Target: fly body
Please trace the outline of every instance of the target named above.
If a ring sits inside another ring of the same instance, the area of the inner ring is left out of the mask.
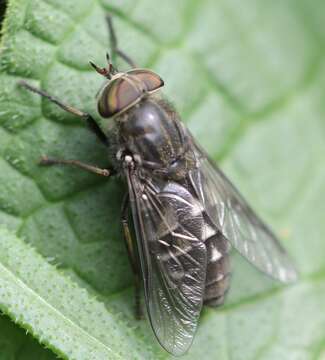
[[[125,148],[141,165],[145,169],[154,173],[155,175],[167,178],[180,177],[182,172],[182,164],[185,171],[185,165],[183,161],[186,157],[185,140],[183,132],[175,117],[171,117],[168,111],[169,105],[161,100],[156,96],[145,98],[131,109],[119,119],[117,119],[119,132],[120,142]]]
[[[181,355],[191,346],[203,304],[217,306],[223,303],[230,284],[230,248],[234,248],[259,270],[282,282],[293,282],[297,277],[297,273],[285,251],[275,236],[256,214],[222,172],[199,145],[185,126],[174,108],[161,94],[164,83],[159,75],[150,70],[137,68],[132,60],[117,47],[115,34],[109,17],[108,21],[113,51],[130,65],[132,69],[126,72],[118,72],[108,59],[108,67],[101,68],[91,63],[98,73],[106,77],[107,82],[98,95],[98,113],[109,125],[104,132],[90,115],[65,104],[58,99],[22,81],[21,85],[55,103],[65,110],[85,120],[90,128],[107,147],[114,169],[103,169],[75,160],[61,160],[44,157],[41,161],[41,165],[73,165],[104,176],[120,174],[125,180],[128,191],[122,209],[122,225],[132,267],[135,274],[136,306],[138,317],[140,312],[139,287],[143,287],[147,313],[153,330],[160,344],[173,355]],[[132,239],[128,214],[130,207],[136,239]]]

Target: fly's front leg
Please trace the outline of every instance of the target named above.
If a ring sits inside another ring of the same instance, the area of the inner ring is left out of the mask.
[[[124,60],[127,64],[129,64],[131,68],[136,68],[137,66],[135,62],[126,54],[121,50],[118,47],[118,43],[111,15],[107,15],[106,17],[106,21],[107,21],[110,39],[111,49],[112,47],[112,53],[118,56]]]
[[[51,95],[46,92],[35,87],[22,80],[18,82],[19,85],[24,87],[28,90],[37,94],[55,104],[64,110],[76,116],[85,120],[89,128],[98,138],[101,142],[107,146],[109,146],[107,136],[103,132],[99,126],[95,121],[90,114],[86,113],[75,108],[63,102],[57,98]]]
[[[77,167],[92,173],[103,176],[108,177],[113,174],[113,171],[109,169],[103,169],[93,165],[87,164],[77,160],[68,160],[60,159],[48,158],[47,156],[43,156],[40,161],[39,164],[43,166],[64,165],[72,166]]]
[[[136,319],[141,319],[143,316],[141,305],[141,276],[140,272],[139,263],[132,239],[128,221],[129,201],[129,196],[130,195],[126,194],[123,200],[121,216],[121,220],[122,224],[124,237],[128,253],[129,258],[131,265],[135,278],[135,315]]]

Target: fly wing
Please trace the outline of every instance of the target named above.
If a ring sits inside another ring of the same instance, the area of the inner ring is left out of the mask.
[[[181,355],[190,347],[196,330],[204,295],[207,256],[205,246],[202,240],[204,225],[202,210],[200,204],[184,186],[171,182],[164,184],[158,184],[151,180],[141,180],[135,175],[130,172],[127,175],[133,216],[137,238],[138,249],[144,281],[145,297],[149,318],[154,332],[161,345],[169,352],[174,355]]]
[[[235,248],[242,255],[250,262],[260,270],[270,276],[285,283],[297,280],[297,274],[296,270],[288,256],[276,237],[271,231],[254,212],[237,190],[226,177],[222,172],[209,158],[207,154],[196,144],[194,144],[197,164],[196,169],[190,172],[190,176],[192,184],[203,206],[211,220],[215,225]]]

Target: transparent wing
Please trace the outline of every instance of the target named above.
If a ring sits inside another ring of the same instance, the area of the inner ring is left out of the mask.
[[[297,272],[287,254],[280,244],[276,237],[254,212],[237,190],[221,171],[198,145],[194,145],[196,154],[197,166],[195,170],[190,172],[191,181],[203,206],[208,214],[211,220],[235,248],[258,269],[272,277],[283,282],[291,282],[297,280]]]
[[[205,244],[201,241],[204,228],[204,222],[200,204],[185,187],[175,183],[157,184],[145,180],[141,180],[136,176],[129,173],[129,190],[137,236],[137,242],[144,282],[146,305],[153,330],[160,344],[169,352],[174,355],[181,355],[188,349],[192,342],[197,326],[198,319],[201,311],[204,293],[207,258]]]

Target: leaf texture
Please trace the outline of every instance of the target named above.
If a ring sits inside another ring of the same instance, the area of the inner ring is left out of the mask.
[[[282,287],[258,273],[239,257],[235,259],[231,293],[224,308],[204,310],[195,342],[185,359],[323,359],[325,355],[325,201],[324,180],[325,126],[324,3],[319,0],[278,1],[198,0],[161,1],[151,0],[9,0],[2,32],[0,63],[0,308],[6,316],[0,318],[0,345],[8,359],[53,359],[57,355],[66,359],[126,359],[166,359],[170,357],[158,347],[147,322],[138,322],[133,318],[132,276],[119,226],[120,205],[124,190],[118,180],[106,181],[75,169],[63,168],[41,168],[36,165],[41,155],[78,159],[103,166],[107,163],[106,151],[77,119],[44,100],[17,87],[17,80],[24,79],[63,99],[67,103],[96,115],[95,95],[103,80],[89,67],[88,60],[104,65],[109,43],[104,17],[107,12],[113,14],[121,47],[141,65],[157,71],[165,81],[165,93],[175,104],[194,135],[219,164],[254,207],[273,228],[296,262],[301,274],[300,282],[290,287]],[[50,350],[45,351],[24,329]],[[124,69],[126,64],[118,62],[119,68]],[[14,326],[9,317],[22,329]]]

